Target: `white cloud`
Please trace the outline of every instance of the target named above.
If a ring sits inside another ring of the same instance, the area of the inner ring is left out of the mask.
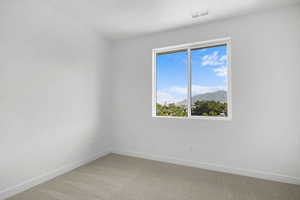
[[[182,101],[186,99],[187,95],[187,89],[185,88],[176,87],[172,87],[172,88],[165,89],[164,91],[157,91],[157,103],[163,104],[168,103],[166,104],[173,103],[174,103]],[[179,90],[174,90],[174,88],[176,88]],[[183,93],[183,90],[185,90],[185,93]]]
[[[187,93],[187,87],[181,87],[176,86],[169,88],[168,91],[179,95],[186,95]]]
[[[171,87],[161,90],[157,92],[157,99],[158,103],[162,104],[169,103],[174,103],[182,101],[186,99],[187,95],[187,88],[185,87],[184,87],[175,86]]]
[[[226,62],[227,57],[225,56],[220,56],[218,51],[214,51],[212,54],[206,55],[202,57],[202,66],[217,66],[224,65]]]
[[[223,55],[220,59],[221,62],[226,62],[227,60],[227,56],[225,55]]]
[[[212,68],[212,69],[216,74],[218,76],[227,76],[227,65],[226,67],[227,61],[227,57],[226,55],[220,56],[218,51],[214,51],[212,54],[206,55],[202,57],[202,66],[211,66],[215,67],[218,66],[218,68]]]
[[[174,97],[171,93],[159,91],[157,91],[157,103],[163,104],[167,103],[167,104],[176,102],[176,97]]]
[[[227,67],[222,66],[222,67],[212,69],[216,74],[218,76],[222,76],[220,77],[227,76]]]

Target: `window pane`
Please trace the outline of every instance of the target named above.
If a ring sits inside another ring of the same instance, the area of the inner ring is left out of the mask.
[[[156,77],[157,91],[156,114],[158,116],[173,116],[182,117],[187,116],[187,80],[187,60],[188,56],[187,51],[179,51],[175,52],[171,52],[162,54],[158,54],[156,58]]]
[[[191,98],[192,108],[191,112],[193,116],[210,116],[227,117],[228,113],[227,90],[228,90],[227,81],[227,73],[228,69],[227,62],[227,48],[225,44],[220,46],[209,47],[207,48],[195,49],[191,51],[192,73]]]

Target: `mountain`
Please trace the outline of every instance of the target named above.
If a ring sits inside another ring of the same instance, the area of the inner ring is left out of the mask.
[[[192,105],[197,101],[217,101],[222,103],[226,103],[227,101],[227,92],[223,90],[219,90],[219,91],[207,93],[196,95],[192,97]],[[187,100],[183,100],[183,101],[177,103],[177,105],[185,105],[187,104]]]

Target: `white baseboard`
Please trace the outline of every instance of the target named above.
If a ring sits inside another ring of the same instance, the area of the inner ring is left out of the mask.
[[[59,168],[46,173],[36,177],[34,177],[30,179],[16,185],[8,188],[4,190],[0,191],[0,200],[10,197],[18,193],[26,190],[37,185],[52,179],[58,176],[68,172],[72,170],[88,163],[106,155],[110,153],[109,151],[105,152],[100,152],[85,159],[66,165]]]
[[[215,171],[245,176],[257,178],[267,180],[285,183],[300,185],[300,177],[293,177],[285,175],[272,173],[248,169],[233,168],[231,167],[223,166],[210,163],[206,163],[188,160],[179,159],[171,157],[166,157],[147,154],[135,152],[131,152],[119,150],[113,150],[112,153],[129,156],[159,161],[164,162],[181,165],[199,168]]]

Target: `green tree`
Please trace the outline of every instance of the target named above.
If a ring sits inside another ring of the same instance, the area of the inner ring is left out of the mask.
[[[223,117],[227,116],[227,103],[223,103],[214,101],[196,101],[193,105],[191,110],[192,114],[192,115],[201,116],[218,116]],[[163,104],[165,105],[160,104],[156,104],[156,110],[157,116],[170,116],[183,117],[187,116],[187,107],[184,105],[177,105],[173,103],[169,104]]]
[[[187,116],[187,111],[186,106],[181,105],[179,106],[173,103],[169,104],[164,104],[166,105],[157,104],[156,107],[157,116],[176,116],[180,117]]]
[[[223,103],[214,101],[196,101],[192,107],[192,115],[207,116],[227,116],[227,103]]]

